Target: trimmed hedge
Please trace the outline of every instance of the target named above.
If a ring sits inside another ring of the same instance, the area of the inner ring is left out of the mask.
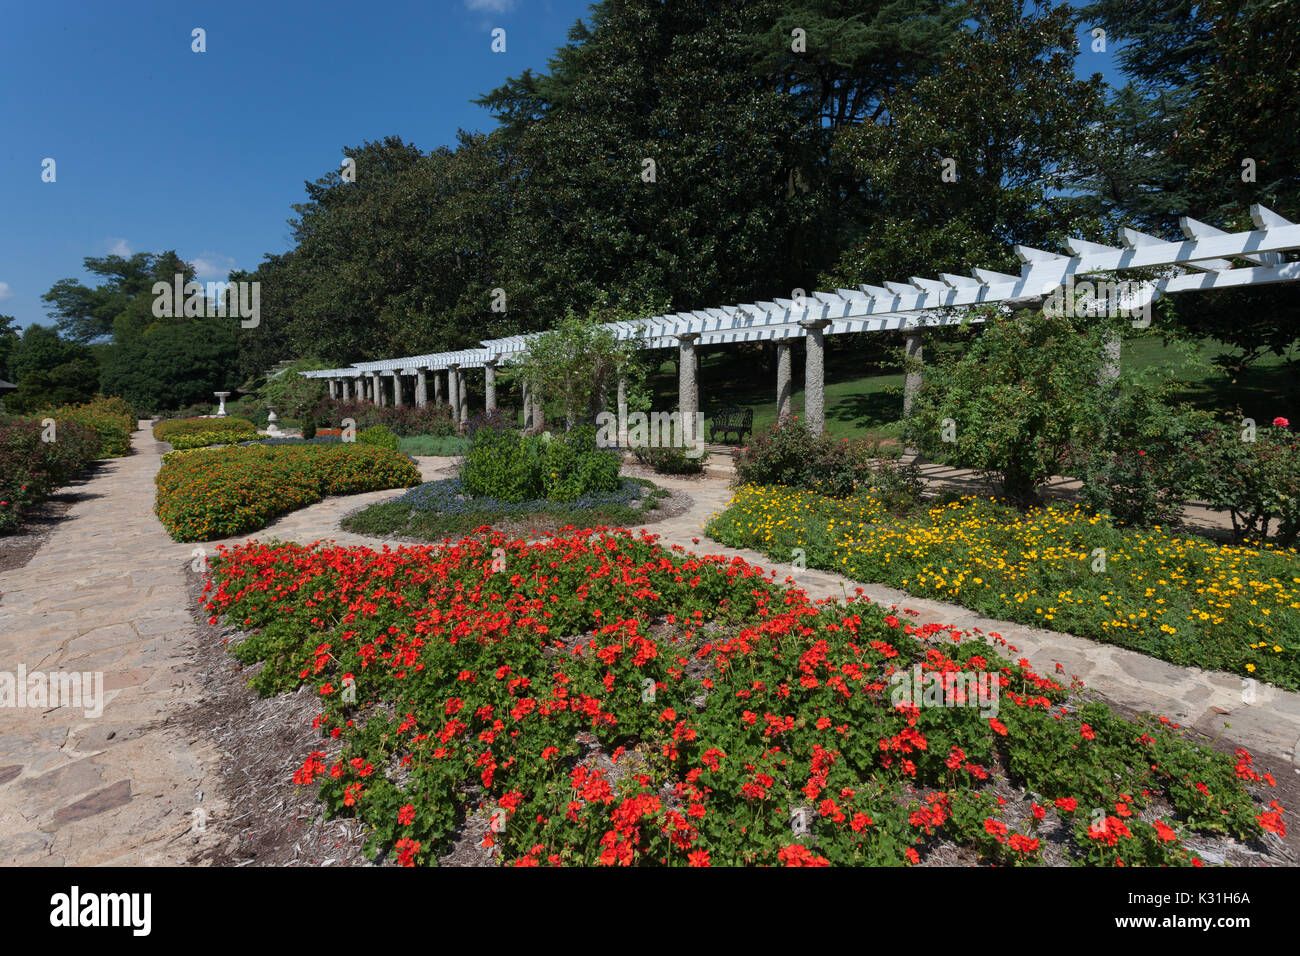
[[[356,494],[389,488],[420,485],[420,473],[410,459],[392,450],[350,443],[320,444],[299,443],[294,445],[258,446],[235,446],[166,455],[155,480],[157,490],[155,512],[173,539],[180,541],[208,541],[257,530],[277,516],[317,502],[326,496]]]
[[[225,418],[201,418],[173,419],[160,422],[153,426],[153,435],[156,440],[171,442],[174,447],[178,447],[173,439],[179,437],[185,437],[202,434],[235,435],[255,436],[258,430],[250,420],[235,417]]]
[[[202,431],[189,434],[174,435],[168,440],[174,450],[186,450],[214,446],[241,444],[266,440],[266,436],[253,433],[251,434],[229,431]]]

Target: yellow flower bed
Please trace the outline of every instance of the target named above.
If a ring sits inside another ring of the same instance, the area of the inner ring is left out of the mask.
[[[857,580],[889,584],[914,594],[963,604],[989,616],[1027,623],[1137,649],[1179,664],[1226,670],[1293,688],[1300,686],[1300,561],[1295,550],[1221,545],[1204,538],[1160,530],[1121,529],[1077,506],[1039,508],[1023,513],[989,499],[966,497],[901,520],[893,518],[871,497],[838,500],[786,488],[742,487],[709,527],[710,535],[728,545],[754,548],[780,561],[791,561],[793,548],[803,548],[808,566],[833,570]]]

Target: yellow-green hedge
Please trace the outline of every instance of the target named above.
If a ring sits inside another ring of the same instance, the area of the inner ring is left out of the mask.
[[[230,445],[248,441],[260,441],[265,440],[267,436],[260,435],[255,432],[250,434],[231,431],[202,431],[186,434],[172,435],[168,440],[174,450],[194,449],[211,446]]]
[[[160,422],[153,426],[153,437],[160,441],[172,441],[175,437],[187,436],[203,433],[212,433],[224,435],[239,434],[253,436],[257,434],[256,426],[249,420],[235,417],[207,418],[173,419]]]
[[[349,443],[324,445],[235,446],[197,450],[181,455],[167,455],[157,476],[155,512],[171,536],[178,541],[214,540],[257,530],[277,516],[313,503],[329,495],[345,495],[420,484],[420,473],[409,458],[389,449]]]

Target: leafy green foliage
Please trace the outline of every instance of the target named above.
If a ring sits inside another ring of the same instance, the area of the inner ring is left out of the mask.
[[[399,436],[384,425],[380,424],[358,431],[356,438],[357,443],[392,450],[397,450],[399,443]]]
[[[780,422],[769,430],[758,432],[735,458],[736,477],[745,484],[779,485],[818,491],[832,497],[843,497],[853,494],[858,485],[869,483],[871,476],[870,446],[834,439],[824,434],[815,434],[796,418]]]
[[[474,497],[494,498],[509,502],[543,499],[560,502],[573,501],[590,492],[613,491],[618,485],[619,457],[616,453],[596,447],[592,428],[578,428],[562,435],[521,436],[516,431],[481,428],[475,435],[460,471],[460,478],[466,493]]]
[[[632,386],[639,386],[641,365],[636,359],[636,346],[630,342],[617,340],[600,322],[634,317],[615,310],[600,310],[581,317],[570,311],[555,329],[529,342],[529,350],[518,363],[519,376],[528,382],[533,395],[541,395],[547,401],[558,403],[565,413],[566,427],[572,428],[580,422],[589,423],[607,403],[618,375],[627,376]]]
[[[976,469],[998,480],[1003,494],[1020,505],[1036,501],[1038,487],[1051,475],[1066,473],[1075,450],[1093,446],[1100,431],[1100,411],[1106,396],[1097,384],[1102,352],[1102,324],[1022,311],[1010,317],[990,312],[979,336],[959,355],[947,357],[926,377],[906,425],[907,435],[926,455],[959,467]]]
[[[156,423],[152,429],[153,438],[159,441],[170,441],[174,438],[202,433],[216,433],[243,436],[256,436],[257,430],[253,422],[239,417],[230,416],[223,418],[211,418],[203,417],[180,419],[169,419]]]
[[[1269,534],[1271,522],[1277,521],[1276,533],[1280,544],[1291,547],[1300,535],[1300,438],[1279,418],[1276,424],[1253,429],[1243,427],[1244,423],[1216,423],[1201,430],[1189,454],[1196,470],[1189,483],[1192,493],[1214,508],[1228,510],[1236,538],[1262,539]]]

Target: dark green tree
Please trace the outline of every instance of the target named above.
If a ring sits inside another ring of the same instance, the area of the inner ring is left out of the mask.
[[[847,285],[942,271],[965,273],[971,266],[1010,267],[1013,243],[1041,245],[1064,232],[1087,208],[1066,190],[1082,159],[1098,147],[1090,131],[1103,112],[1101,77],[1081,81],[1074,74],[1076,16],[1068,7],[1022,9],[1014,0],[981,0],[937,72],[888,100],[888,122],[854,127],[841,132],[835,147],[861,178],[868,199],[858,229],[859,238],[842,255],[826,281]]]

